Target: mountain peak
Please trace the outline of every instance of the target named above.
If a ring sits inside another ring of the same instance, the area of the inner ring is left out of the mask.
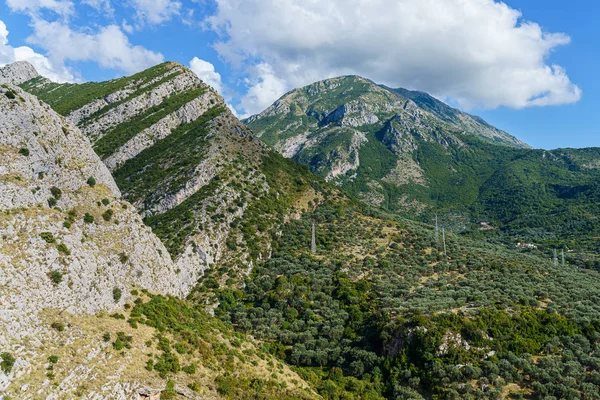
[[[32,64],[26,61],[17,61],[0,68],[0,82],[8,83],[18,85],[22,83],[30,80],[39,76],[38,72]]]

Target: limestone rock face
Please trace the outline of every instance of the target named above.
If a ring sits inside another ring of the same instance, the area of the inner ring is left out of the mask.
[[[39,315],[50,309],[75,315],[93,314],[121,309],[125,303],[132,301],[131,291],[135,288],[182,297],[188,294],[198,275],[191,271],[177,270],[166,248],[143,222],[133,206],[124,201],[109,171],[92,149],[88,139],[69,121],[55,113],[49,106],[15,86],[3,85],[4,93],[0,93],[0,238],[0,352],[10,352],[17,360],[10,376],[0,374],[0,393],[12,379],[25,371],[30,360],[51,330]]]
[[[8,83],[17,85],[35,78],[39,76],[35,68],[29,62],[21,61],[4,66],[0,68],[0,83]]]
[[[432,181],[419,164],[420,150],[441,147],[440,154],[447,154],[452,157],[464,149],[469,150],[465,143],[471,139],[516,148],[527,148],[526,144],[480,119],[453,108],[424,93],[386,87],[357,76],[344,76],[321,81],[289,92],[264,111],[243,121],[265,142],[283,155],[309,167],[311,171],[340,186],[349,188],[354,194],[377,207],[394,192],[405,191],[412,197],[415,188],[403,188],[407,185],[418,185],[417,192],[431,189]],[[419,209],[406,209],[406,200],[394,194],[394,201],[387,202],[389,210],[412,214],[427,209],[428,204],[418,204],[424,200],[414,197]]]

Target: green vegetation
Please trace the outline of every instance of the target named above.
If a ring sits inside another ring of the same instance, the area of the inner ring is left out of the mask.
[[[48,362],[52,364],[56,364],[58,362],[59,358],[59,357],[55,355],[52,355],[48,357]]]
[[[48,243],[55,243],[56,241],[55,237],[54,236],[51,232],[44,232],[40,233],[40,235],[41,238]]]
[[[122,296],[122,289],[118,287],[114,287],[112,293],[114,302],[117,303],[119,302]]]
[[[63,332],[65,330],[65,326],[64,323],[60,322],[54,322],[51,324],[51,328],[52,328],[59,332]]]
[[[315,212],[288,224],[277,242],[270,260],[258,265],[242,290],[222,289],[216,291],[221,303],[216,315],[263,340],[272,353],[301,369],[301,375],[326,398],[494,398],[511,382],[516,393],[564,398],[564,393],[597,394],[597,376],[592,372],[600,354],[584,355],[600,341],[599,279],[596,273],[551,267],[543,260],[449,235],[447,239],[448,256],[437,250],[432,228],[405,221],[393,221],[390,217],[355,203],[335,201],[324,202]],[[317,226],[317,256],[309,254],[310,233],[313,220]],[[569,371],[560,366],[569,360],[578,362]],[[548,369],[547,358],[558,368],[551,373]]]
[[[114,214],[114,211],[111,209],[107,209],[102,215],[103,219],[108,222],[109,221],[111,220]]]
[[[21,148],[19,151],[19,155],[20,154],[27,157],[28,155],[29,157],[30,153],[29,149],[25,148]]]
[[[95,220],[94,216],[88,213],[85,213],[83,220],[86,223],[91,224],[95,222]]]
[[[131,76],[105,82],[90,82],[82,84],[60,84],[47,82],[43,77],[35,78],[20,85],[24,90],[36,96],[51,106],[60,114],[64,116],[77,109],[97,99],[103,98],[108,95],[118,91],[124,89],[129,85],[134,85],[139,86],[145,84],[169,71],[169,63],[164,63]]]
[[[71,252],[68,248],[64,243],[61,243],[57,245],[57,250],[62,253],[68,256],[69,254],[70,256]]]
[[[58,270],[52,270],[49,274],[49,276],[52,282],[56,285],[60,284],[63,280],[63,273]]]
[[[5,352],[0,354],[0,359],[2,360],[0,363],[0,369],[6,374],[10,374],[16,360],[12,354],[7,352]]]
[[[133,338],[131,335],[127,335],[123,332],[117,332],[116,339],[112,344],[113,348],[118,351],[121,351],[123,348],[130,349],[132,348],[131,341],[132,343]]]
[[[50,189],[52,195],[56,200],[60,200],[62,196],[62,191],[58,187],[54,186]]]
[[[96,185],[96,179],[93,177],[89,177],[87,181],[87,184],[92,187]]]

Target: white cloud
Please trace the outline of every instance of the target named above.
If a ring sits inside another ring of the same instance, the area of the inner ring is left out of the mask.
[[[82,0],[81,3],[89,6],[97,10],[98,11],[102,12],[111,17],[114,13],[114,9],[111,4],[110,0]]]
[[[580,100],[581,90],[571,82],[563,67],[548,64],[547,59],[555,48],[569,43],[570,39],[566,34],[544,32],[538,24],[522,20],[520,12],[493,0],[330,0],[326,2],[315,0],[217,0],[217,13],[206,22],[224,38],[215,47],[222,57],[239,66],[260,60],[250,86],[250,90],[241,103],[246,112],[254,112],[273,101],[288,89],[329,77],[344,74],[358,74],[387,85],[427,91],[439,97],[450,98],[467,108],[508,106],[514,108],[572,103]]]
[[[48,9],[62,15],[69,15],[73,13],[74,6],[72,2],[67,0],[6,0],[7,4],[12,11],[35,13],[43,9]]]
[[[240,109],[244,110],[244,114],[241,118],[245,118],[262,111],[266,108],[286,91],[286,83],[275,75],[273,69],[269,64],[261,63],[249,69],[250,78],[246,79],[247,92],[242,98],[239,105]]]
[[[194,57],[189,64],[191,70],[205,83],[213,87],[217,92],[221,93],[222,89],[222,83],[221,76],[215,69],[214,65],[204,60]]]
[[[45,56],[37,53],[31,48],[26,46],[16,47],[9,46],[8,37],[9,32],[4,22],[0,20],[0,66],[12,63],[18,61],[28,61],[35,67],[39,74],[48,78],[56,82],[75,81],[73,74],[62,64],[57,64],[53,63]]]
[[[55,63],[63,63],[67,60],[76,61],[94,61],[104,68],[120,69],[128,73],[134,73],[164,61],[162,54],[151,51],[140,46],[133,46],[127,37],[118,26],[112,25],[102,28],[98,33],[84,33],[74,31],[69,27],[58,22],[50,22],[34,18],[33,27],[35,32],[27,39],[29,43],[38,45],[47,51],[49,58]]]
[[[124,31],[130,34],[134,32],[134,29],[132,25],[128,24],[128,23],[125,19],[122,23],[122,27]]]
[[[135,8],[138,20],[152,24],[160,24],[169,20],[175,15],[179,14],[181,8],[181,4],[179,1],[169,0],[131,0],[131,4]]]

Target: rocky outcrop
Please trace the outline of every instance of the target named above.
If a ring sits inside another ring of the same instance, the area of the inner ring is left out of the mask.
[[[28,62],[23,61],[19,61],[5,66],[0,68],[0,83],[12,84],[17,85],[35,78],[39,76],[35,68]]]
[[[39,316],[49,310],[72,314],[93,314],[101,311],[110,312],[122,308],[125,303],[133,301],[131,291],[136,288],[182,297],[188,294],[198,277],[196,271],[178,270],[161,241],[144,224],[133,206],[120,198],[120,193],[108,170],[93,151],[87,138],[72,123],[56,114],[49,106],[14,86],[6,85],[0,96],[0,217],[0,350],[11,353],[17,360],[11,376],[16,376],[27,369],[31,357],[44,342],[43,338],[51,332],[50,325]],[[0,393],[11,379],[5,375],[0,380]]]
[[[218,101],[218,95],[211,91],[208,92],[184,105],[180,109],[169,115],[163,118],[155,124],[144,130],[126,143],[116,152],[104,160],[109,169],[114,170],[128,160],[136,156],[146,149],[152,146],[169,135],[172,131],[183,124],[191,123],[201,117],[205,112],[209,110],[214,103]]]

